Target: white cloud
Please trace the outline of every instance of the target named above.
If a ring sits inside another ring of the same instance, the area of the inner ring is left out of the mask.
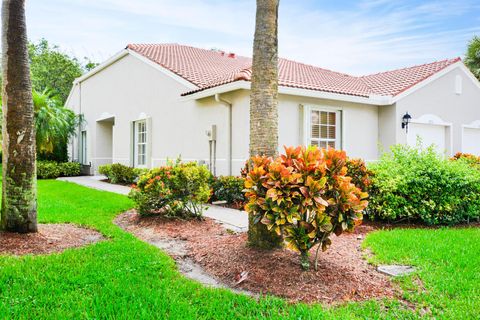
[[[321,8],[318,1],[306,1],[282,0],[280,4],[279,33],[280,56],[327,68],[354,74],[368,73],[462,55],[468,40],[475,32],[480,33],[480,26],[464,26],[462,19],[471,10],[479,8],[479,4],[472,0],[444,1],[424,1],[420,4],[397,0],[363,0],[349,7]],[[94,1],[78,0],[33,0],[27,5],[29,29],[32,38],[44,37],[81,57],[87,55],[102,60],[118,51],[128,42],[174,42],[207,48],[215,47],[245,55],[251,55],[254,25],[255,0],[228,1],[216,0],[98,0]]]

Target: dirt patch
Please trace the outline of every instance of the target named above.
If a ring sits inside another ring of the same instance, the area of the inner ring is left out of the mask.
[[[373,230],[371,226],[361,226],[352,234],[346,234],[332,239],[333,244],[329,250],[321,254],[318,271],[311,270],[306,272],[301,271],[297,253],[284,249],[272,251],[260,251],[246,247],[246,233],[233,233],[211,220],[197,221],[167,220],[160,217],[140,217],[133,211],[118,216],[115,223],[146,241],[153,243],[160,241],[158,247],[163,248],[172,256],[190,260],[199,265],[210,275],[232,288],[263,294],[267,293],[285,298],[292,302],[321,302],[327,304],[335,304],[343,302],[398,297],[399,291],[393,286],[388,277],[379,273],[363,259],[363,253],[360,246],[365,234]],[[168,248],[173,244],[174,250]]]
[[[38,233],[21,234],[6,232],[0,232],[0,255],[16,255],[18,256],[30,254],[34,255],[45,254],[64,251],[66,249],[79,247],[94,243],[105,239],[99,232],[89,229],[76,226],[72,224],[38,224]]]

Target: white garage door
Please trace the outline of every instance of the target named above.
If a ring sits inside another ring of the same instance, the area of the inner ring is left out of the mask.
[[[480,129],[476,128],[464,128],[463,131],[463,135],[462,152],[467,153],[478,155],[480,155]]]
[[[427,147],[431,145],[435,145],[436,150],[441,154],[445,154],[446,150],[446,127],[442,125],[423,124],[417,123],[410,123],[409,125],[407,139],[407,144],[411,146],[416,146],[417,142],[417,137],[420,137],[422,141],[422,146]]]

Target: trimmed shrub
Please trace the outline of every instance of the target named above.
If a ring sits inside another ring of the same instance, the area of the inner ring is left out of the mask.
[[[210,196],[210,187],[209,183],[211,175],[207,168],[194,162],[184,163],[178,161],[163,167],[153,169],[144,174],[139,177],[137,184],[130,192],[129,197],[135,201],[137,211],[142,215],[149,214],[160,214],[170,217],[195,218],[200,218],[205,208],[203,204],[207,202]]]
[[[330,237],[333,233],[339,235],[346,231],[352,231],[362,220],[362,212],[367,205],[367,194],[363,192],[352,183],[352,178],[347,176],[347,158],[345,152],[332,149],[324,150],[314,146],[310,147],[285,148],[285,154],[274,160],[266,157],[255,157],[251,159],[250,169],[245,182],[247,203],[245,208],[254,218],[255,223],[263,223],[273,232],[284,235],[284,240],[289,248],[300,252],[300,259],[303,269],[309,269],[309,250],[318,244],[315,261],[315,268],[317,268],[318,254],[320,247],[324,252],[331,243]]]
[[[55,179],[62,176],[78,176],[81,172],[79,163],[71,162],[60,163],[52,161],[37,161],[37,179]]]
[[[378,163],[373,164],[369,167],[374,173],[370,196],[369,214],[380,219],[391,221],[419,221],[430,225],[445,224],[449,225],[468,221],[480,218],[480,171],[473,169],[467,161],[450,161],[443,158],[436,153],[433,147],[422,149],[420,146],[416,148],[403,145],[392,146],[391,152],[383,155]]]
[[[243,208],[245,201],[245,196],[243,191],[245,179],[241,177],[227,176],[222,176],[218,177],[213,177],[211,184],[213,190],[212,195],[212,201],[225,201],[229,204],[239,208]]]
[[[62,163],[59,163],[61,173],[60,174],[60,175],[65,177],[74,176],[79,176],[81,173],[81,167],[80,163],[74,162],[66,162]]]
[[[60,167],[57,162],[49,161],[37,161],[37,178],[40,179],[55,179],[59,177],[61,173],[61,171]]]
[[[99,166],[99,173],[105,175],[109,179],[110,183],[117,184],[133,184],[141,174],[147,172],[149,169],[143,169],[130,167],[119,163],[110,164]]]

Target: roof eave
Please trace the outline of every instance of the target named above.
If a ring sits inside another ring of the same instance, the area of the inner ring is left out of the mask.
[[[314,98],[342,101],[373,105],[388,105],[392,104],[392,96],[371,96],[367,97],[335,93],[316,90],[289,87],[285,86],[279,86],[278,89],[279,94],[291,95]],[[220,94],[237,90],[249,90],[251,85],[250,81],[241,80],[210,88],[183,96],[182,99],[187,100],[197,100],[213,96],[216,94]]]

